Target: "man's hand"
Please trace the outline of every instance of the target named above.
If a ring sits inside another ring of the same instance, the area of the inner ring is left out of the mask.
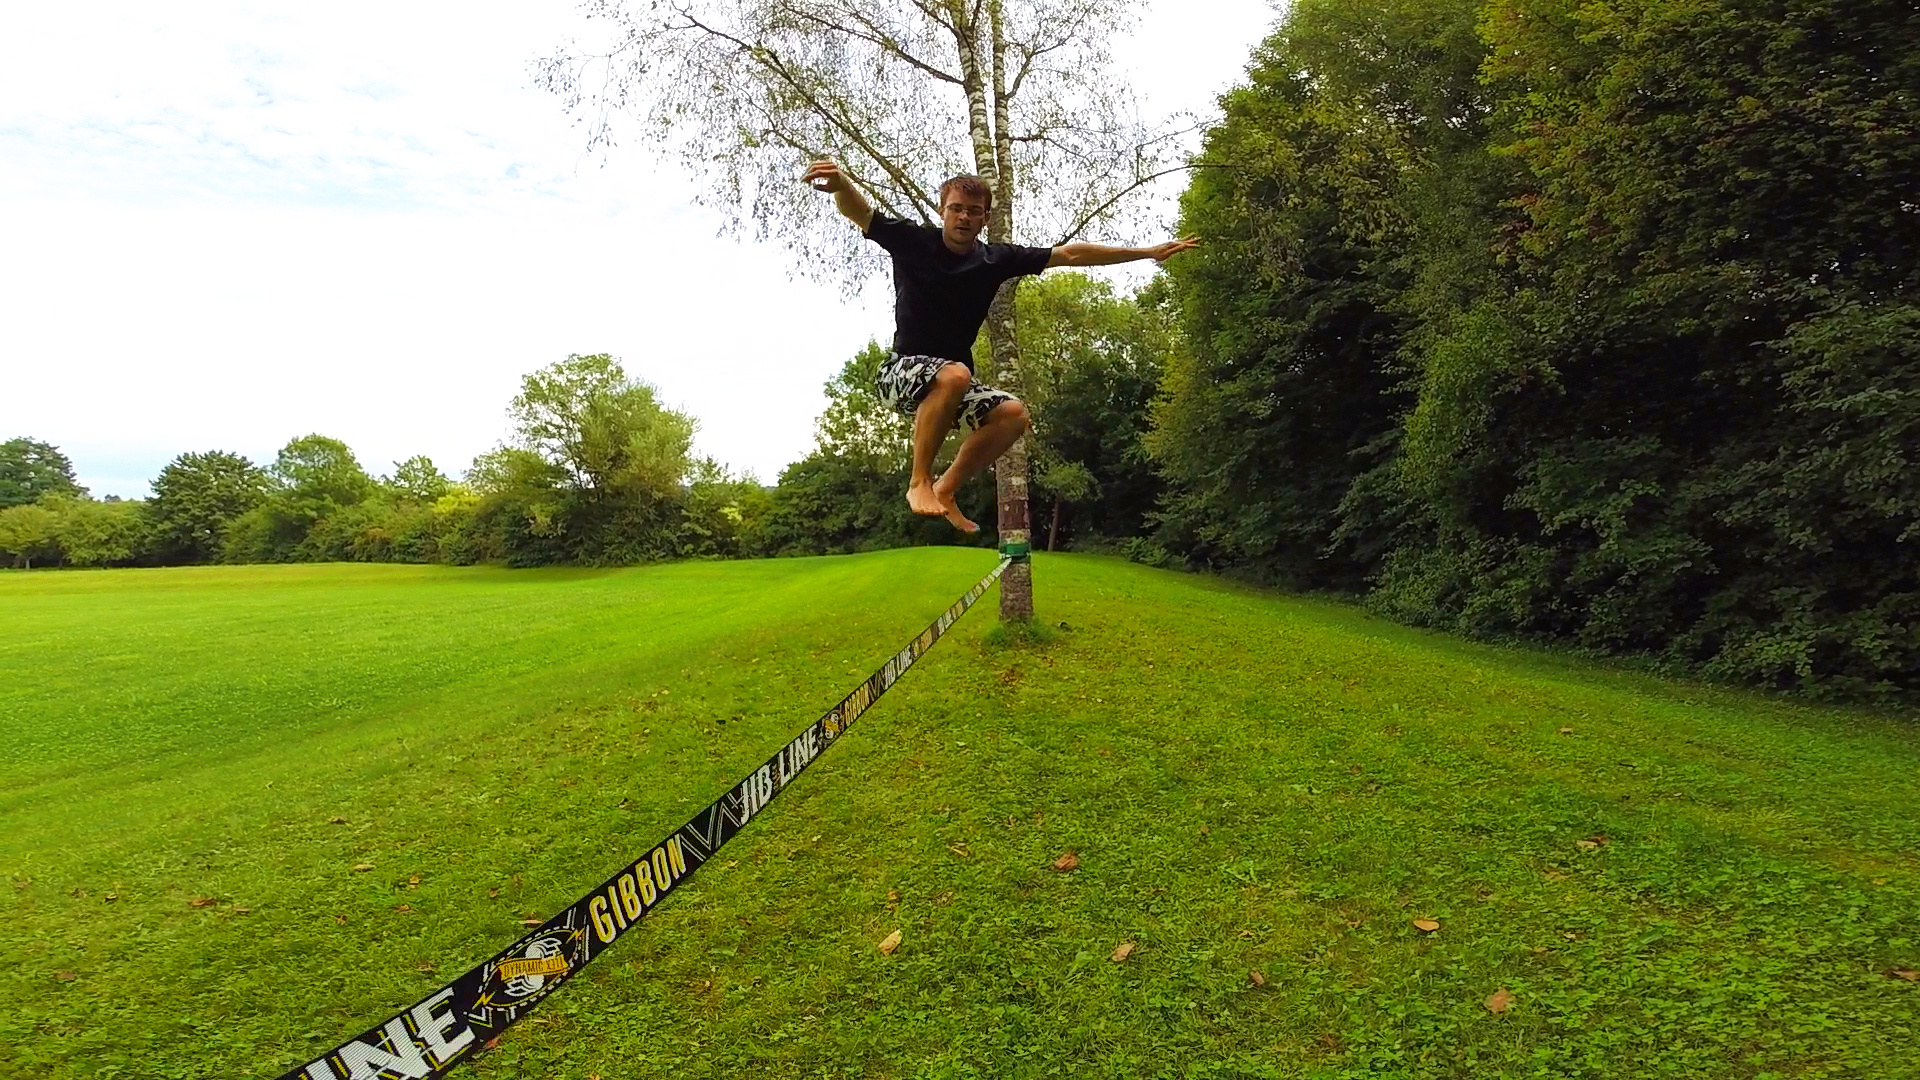
[[[813,163],[803,176],[803,180],[818,191],[834,194],[837,210],[864,233],[869,229],[874,213],[866,198],[835,162],[823,160]]]
[[[835,162],[822,160],[811,164],[802,180],[821,192],[836,194],[852,190],[851,183]]]
[[[1177,254],[1197,247],[1201,244],[1198,239],[1186,238],[1159,245],[1146,249],[1148,256],[1158,263],[1163,263],[1168,259]]]

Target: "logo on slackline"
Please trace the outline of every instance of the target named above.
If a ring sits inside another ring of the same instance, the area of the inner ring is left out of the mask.
[[[558,924],[545,927],[509,950],[507,954],[483,966],[480,991],[474,1009],[476,1026],[497,1027],[511,1021],[519,1011],[537,1002],[588,960],[588,930],[576,907],[568,909]]]

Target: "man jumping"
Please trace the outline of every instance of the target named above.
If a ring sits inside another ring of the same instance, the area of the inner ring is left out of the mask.
[[[896,293],[896,332],[890,357],[880,368],[877,387],[882,403],[914,418],[912,473],[906,499],[916,515],[943,517],[965,533],[979,528],[959,511],[955,495],[963,482],[999,458],[1031,426],[1026,406],[1009,394],[973,379],[972,346],[998,288],[1007,280],[1058,266],[1090,267],[1150,259],[1160,262],[1198,244],[1185,239],[1147,248],[1121,248],[1081,242],[1049,248],[977,242],[993,200],[990,186],[978,176],[956,176],[939,187],[941,227],[919,225],[878,214],[834,161],[820,161],[808,168],[803,180],[835,196],[836,209],[891,255]],[[953,463],[937,481],[930,475],[936,454],[947,434],[957,426],[967,435]]]

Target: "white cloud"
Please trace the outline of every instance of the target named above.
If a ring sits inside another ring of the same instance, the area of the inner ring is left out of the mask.
[[[809,447],[822,384],[866,339],[891,333],[884,282],[856,302],[792,277],[786,250],[716,238],[719,219],[690,205],[684,181],[634,148],[594,161],[553,98],[529,86],[532,57],[589,28],[565,2],[488,6],[441,4],[10,6],[0,14],[0,357],[0,437],[27,434],[59,444],[97,494],[139,495],[162,464],[181,451],[226,448],[267,460],[285,440],[314,430],[346,440],[374,472],[419,452],[455,472],[504,433],[504,408],[522,374],[571,352],[612,352],[701,422],[700,449],[769,480]],[[1202,108],[1235,77],[1272,16],[1258,0],[1180,6],[1161,0],[1117,53],[1154,109]]]

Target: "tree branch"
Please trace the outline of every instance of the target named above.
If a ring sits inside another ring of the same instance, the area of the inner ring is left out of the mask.
[[[937,203],[882,152],[874,147],[866,135],[845,118],[823,104],[786,66],[771,48],[753,45],[725,32],[706,25],[687,13],[682,7],[675,10],[693,27],[714,37],[731,43],[753,62],[777,76],[820,118],[849,139],[892,178],[898,189],[926,208],[937,208]]]
[[[1153,181],[1176,172],[1200,168],[1229,167],[1205,162],[1191,162],[1162,170],[1137,179],[1114,194],[1099,206],[1082,217],[1054,246],[1073,242],[1092,221],[1098,218],[1127,195]]]
[[[800,9],[788,9],[798,18],[823,28],[874,44],[886,50],[904,62],[936,79],[957,85],[961,83],[960,78],[939,69],[908,52],[905,47],[875,27],[858,12],[847,11],[854,19],[864,25],[866,32],[845,27],[811,11]]]

